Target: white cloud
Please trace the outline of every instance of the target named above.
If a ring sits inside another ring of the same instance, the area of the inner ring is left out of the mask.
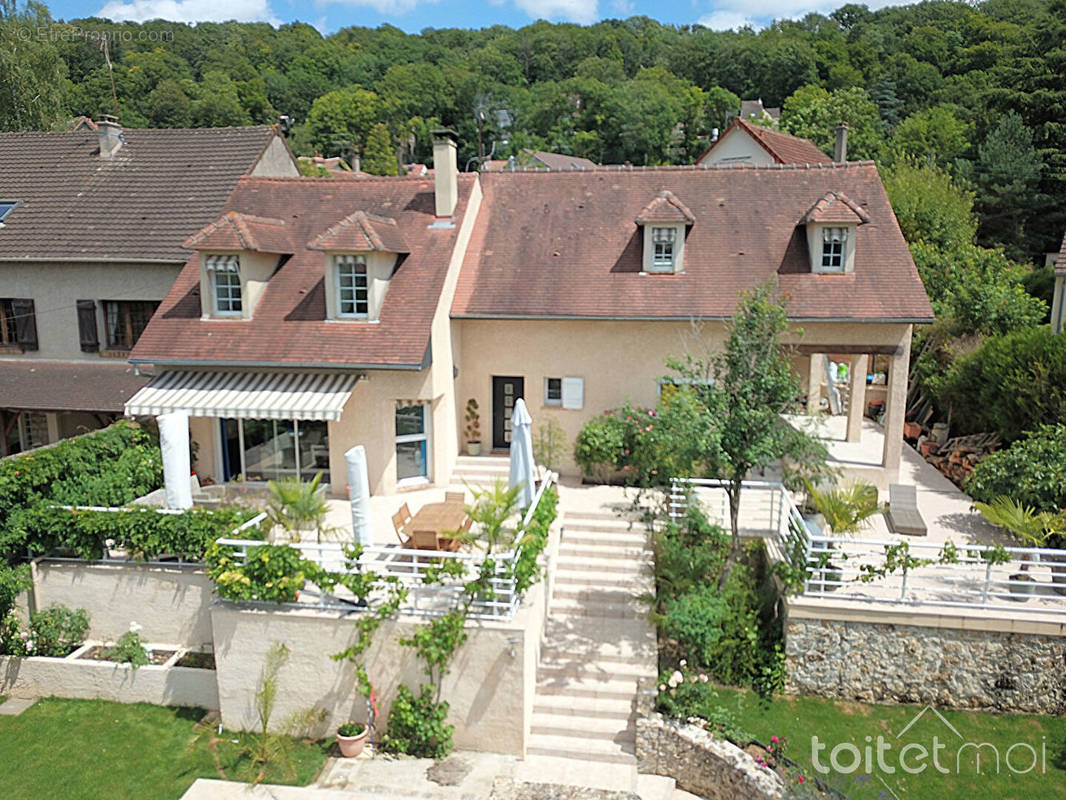
[[[339,5],[369,8],[384,16],[405,14],[412,11],[425,0],[316,0],[315,7],[324,7],[330,5]],[[355,25],[362,24],[357,21],[346,21],[344,25]],[[436,0],[429,0],[429,2],[436,2]]]
[[[594,23],[599,20],[598,0],[515,0],[516,6],[534,19],[558,20],[586,24]]]
[[[776,19],[799,19],[810,13],[819,13],[827,15],[843,3],[837,0],[757,0],[722,0],[714,2],[708,12],[699,17],[696,23],[715,30],[728,30],[750,25],[757,29]],[[868,0],[865,5],[872,10],[895,5],[904,5],[914,0]]]
[[[620,17],[625,18],[632,15],[635,8],[635,4],[634,0],[612,0],[611,6]]]
[[[724,8],[715,10],[699,18],[698,24],[716,31],[734,30],[749,25],[755,28],[761,27],[745,13]]]
[[[175,22],[193,23],[200,22],[220,22],[234,20],[240,22],[267,22],[275,26],[283,24],[271,9],[269,0],[234,0],[224,3],[213,0],[109,0],[94,16],[118,21],[130,21],[141,22],[154,19],[162,19]]]

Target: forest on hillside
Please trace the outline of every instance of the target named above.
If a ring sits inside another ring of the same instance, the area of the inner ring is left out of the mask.
[[[346,27],[326,37],[307,24],[223,23],[114,23],[92,18],[55,23],[45,4],[0,0],[0,130],[63,128],[77,115],[117,113],[124,127],[222,126],[274,122],[283,113],[295,121],[290,140],[296,153],[361,153],[376,172],[392,172],[398,161],[428,161],[431,129],[443,125],[460,133],[460,166],[483,154],[502,159],[529,147],[585,156],[601,163],[691,163],[747,98],[784,108],[779,126],[831,150],[832,130],[840,119],[851,124],[849,157],[876,160],[885,168],[905,161],[946,170],[972,196],[980,244],[1002,248],[1013,260],[1043,265],[1043,253],[1059,249],[1066,216],[1066,0],[990,0],[974,3],[936,1],[875,11],[856,4],[759,29],[716,33],[700,26],[668,26],[642,16],[585,26],[539,22],[516,30],[499,26],[479,30],[427,29],[413,36],[393,27]]]

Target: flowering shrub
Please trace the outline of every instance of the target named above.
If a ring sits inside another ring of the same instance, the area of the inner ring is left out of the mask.
[[[32,614],[28,632],[23,630],[14,616],[10,615],[0,623],[0,653],[21,656],[38,656],[65,657],[83,643],[89,628],[89,613],[84,609],[72,610],[64,606],[56,606]]]
[[[140,634],[142,626],[135,622],[130,622],[130,630],[121,636],[115,645],[104,652],[105,659],[119,663],[129,663],[134,671],[139,667],[150,663],[151,651],[145,644]]]

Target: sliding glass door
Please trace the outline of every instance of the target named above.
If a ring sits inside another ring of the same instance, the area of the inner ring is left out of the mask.
[[[223,446],[224,473],[227,480],[261,481],[291,479],[310,480],[319,472],[323,473],[322,483],[330,483],[328,435],[328,422],[322,421],[244,419],[224,419],[220,421]]]

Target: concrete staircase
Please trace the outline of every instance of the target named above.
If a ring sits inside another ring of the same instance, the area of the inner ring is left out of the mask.
[[[451,484],[455,486],[462,486],[466,484],[472,487],[491,486],[497,478],[502,479],[505,485],[509,478],[510,464],[508,455],[489,455],[473,456],[459,455],[451,479]]]
[[[657,676],[655,632],[645,619],[647,605],[638,598],[652,591],[651,556],[644,527],[620,519],[608,511],[565,511],[562,518],[563,536],[555,568],[555,581],[539,666],[527,760],[530,769],[552,776],[545,780],[640,792],[641,797],[672,797],[673,780],[636,774],[634,711],[638,678]]]

